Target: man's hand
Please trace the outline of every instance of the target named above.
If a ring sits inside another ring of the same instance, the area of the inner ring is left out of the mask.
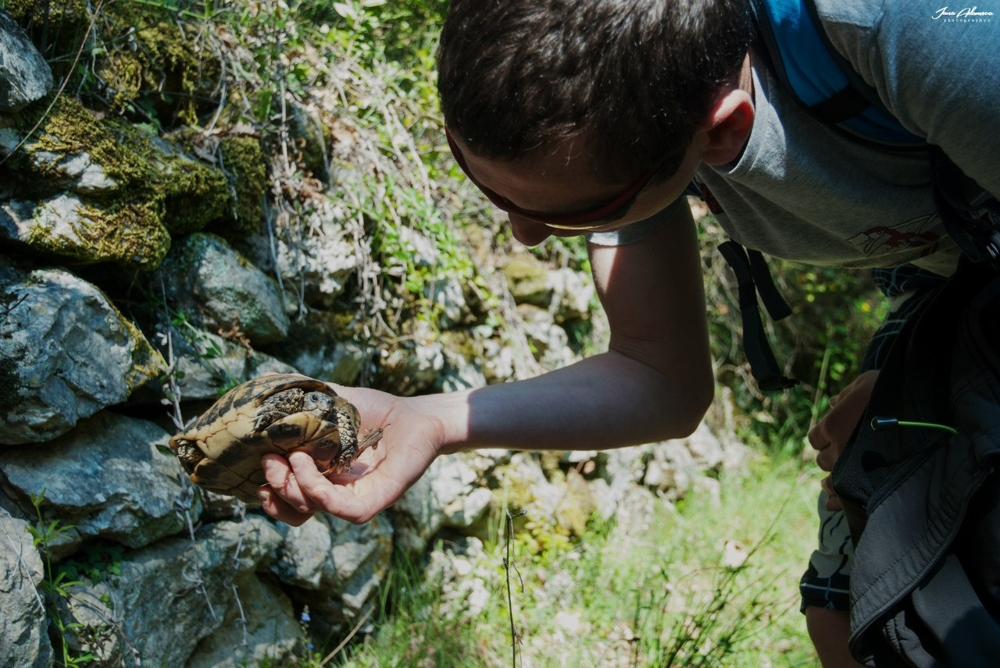
[[[878,371],[869,371],[862,374],[835,396],[830,399],[830,410],[809,432],[808,439],[811,446],[819,451],[817,462],[821,469],[828,472],[832,471],[863,413],[867,405],[878,375]],[[839,498],[833,488],[831,478],[828,476],[820,483],[829,496],[827,510],[842,510]]]
[[[383,428],[383,436],[376,449],[368,448],[347,472],[322,475],[311,457],[304,453],[292,453],[288,459],[275,455],[266,455],[262,462],[269,485],[261,487],[258,492],[265,512],[274,518],[296,526],[301,525],[315,513],[324,511],[355,523],[364,523],[397,500],[424,473],[438,453],[438,445],[443,438],[441,426],[437,420],[414,410],[411,401],[374,390],[336,386],[335,390],[357,407],[362,418],[361,437],[371,429]]]

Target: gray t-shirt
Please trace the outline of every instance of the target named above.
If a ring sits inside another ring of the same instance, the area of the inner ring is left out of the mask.
[[[748,144],[735,166],[701,166],[694,179],[722,211],[715,216],[735,241],[777,257],[821,265],[851,267],[887,267],[909,262],[944,275],[953,272],[959,253],[940,222],[933,199],[931,168],[925,152],[897,151],[851,139],[806,113],[758,58],[752,59],[756,116]],[[863,79],[877,90],[886,108],[910,131],[941,147],[957,165],[996,196],[1000,191],[1000,1],[995,16],[959,17],[960,7],[951,9],[957,16],[940,15],[940,3],[881,3],[868,0],[816,0],[818,12],[836,49],[851,62]],[[632,242],[656,229],[653,219],[612,233],[590,235],[593,243],[610,245]]]

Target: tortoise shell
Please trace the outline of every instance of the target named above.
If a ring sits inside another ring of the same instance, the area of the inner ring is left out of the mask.
[[[260,462],[263,454],[272,453],[286,456],[293,451],[302,450],[310,454],[323,472],[346,470],[363,450],[377,444],[381,431],[376,429],[359,442],[358,435],[360,420],[357,409],[324,382],[297,374],[274,374],[253,379],[230,390],[188,428],[171,438],[169,444],[193,482],[213,492],[236,497],[247,503],[259,503],[256,490],[267,483]]]

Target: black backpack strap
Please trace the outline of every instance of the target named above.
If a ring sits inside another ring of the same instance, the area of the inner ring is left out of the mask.
[[[946,230],[967,257],[974,263],[989,262],[1000,271],[1000,203],[970,179],[937,147],[931,147],[931,156],[934,172],[934,195],[937,208]]]
[[[743,347],[751,367],[751,371],[762,391],[777,391],[796,386],[800,381],[783,376],[767,339],[758,305],[758,292],[772,318],[778,320],[790,314],[791,310],[778,291],[759,251],[748,251],[732,240],[719,245],[719,250],[736,275],[738,286],[739,307],[743,324]]]

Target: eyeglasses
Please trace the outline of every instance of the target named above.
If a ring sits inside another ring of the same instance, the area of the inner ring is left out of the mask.
[[[520,216],[554,229],[584,231],[597,228],[623,217],[660,168],[659,165],[645,173],[621,194],[591,210],[564,214],[550,214],[522,209],[509,200],[483,185],[470,173],[464,156],[446,127],[446,134],[449,146],[458,164],[470,181],[478,187],[490,201],[502,211]]]

